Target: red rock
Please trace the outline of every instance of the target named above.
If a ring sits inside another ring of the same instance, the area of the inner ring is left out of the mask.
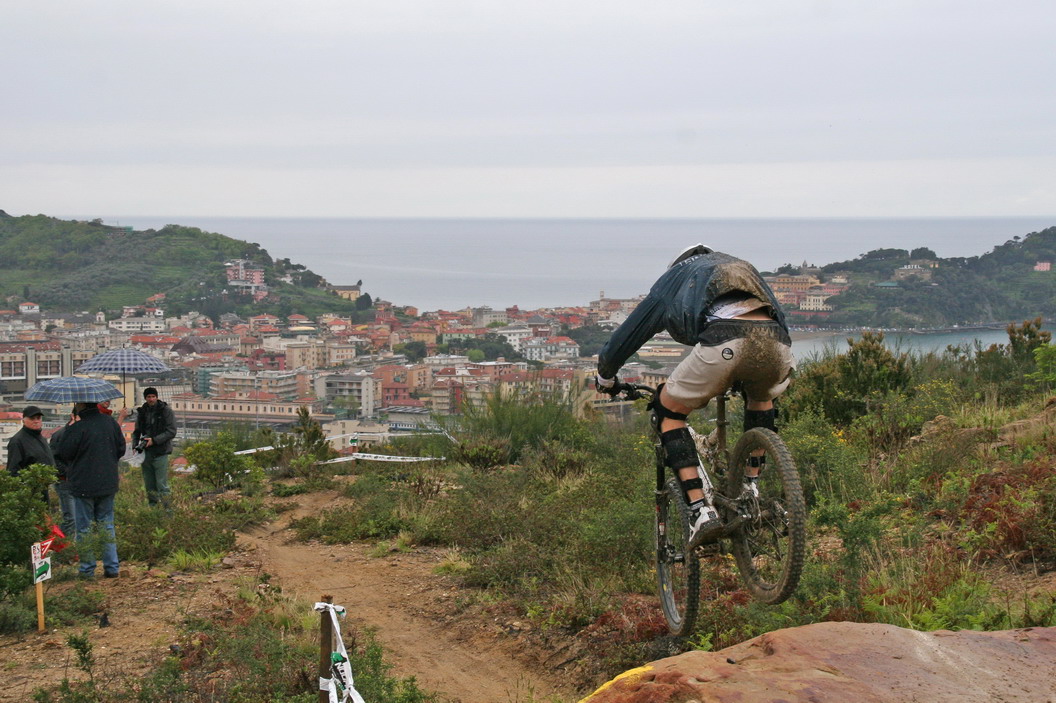
[[[692,652],[658,661],[622,674],[580,703],[759,703],[768,701],[826,703],[910,703],[992,703],[1032,703],[1056,701],[1056,628],[1037,628],[992,632],[960,631],[920,632],[883,624],[823,623],[776,631],[718,652]]]

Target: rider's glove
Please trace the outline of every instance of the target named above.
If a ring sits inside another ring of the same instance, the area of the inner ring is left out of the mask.
[[[616,378],[604,378],[599,374],[595,374],[595,387],[597,391],[615,397],[620,391],[620,384],[618,383]]]

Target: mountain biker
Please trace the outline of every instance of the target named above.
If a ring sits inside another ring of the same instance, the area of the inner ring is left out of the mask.
[[[600,352],[595,384],[598,391],[614,396],[621,391],[616,379],[619,368],[653,336],[665,329],[677,342],[695,347],[658,389],[649,408],[665,452],[665,462],[679,480],[691,515],[689,545],[693,549],[721,526],[720,518],[704,492],[699,474],[696,448],[685,422],[688,414],[740,381],[747,400],[743,428],[763,427],[776,431],[774,401],[787,387],[795,363],[785,317],[771,289],[750,263],[697,244],[682,251],[654,284],[649,293],[613,335]],[[745,475],[757,478],[761,461],[753,457]]]

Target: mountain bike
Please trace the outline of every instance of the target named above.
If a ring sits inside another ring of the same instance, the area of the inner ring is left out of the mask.
[[[678,480],[670,475],[658,433],[655,437],[656,475],[655,500],[656,504],[655,525],[656,568],[661,605],[671,634],[681,636],[690,635],[698,612],[700,593],[700,558],[712,554],[732,554],[743,582],[755,600],[771,605],[785,601],[797,587],[804,559],[806,510],[799,478],[790,452],[777,434],[765,428],[753,428],[743,433],[731,452],[727,452],[727,405],[732,389],[717,397],[716,429],[706,437],[689,428],[698,449],[700,477],[706,494],[721,517],[723,525],[709,540],[691,552],[687,547],[691,516]],[[620,392],[626,399],[653,398],[657,390],[647,385],[620,383]],[[761,467],[757,481],[746,481],[746,470],[750,463]]]

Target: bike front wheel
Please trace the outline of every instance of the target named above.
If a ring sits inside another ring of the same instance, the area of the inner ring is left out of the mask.
[[[655,528],[658,587],[661,604],[670,632],[674,635],[685,636],[691,632],[698,612],[699,602],[699,562],[696,556],[686,548],[690,526],[690,516],[679,485],[674,478],[667,482],[664,491],[658,494]]]
[[[798,584],[804,560],[806,511],[800,481],[790,452],[777,434],[765,428],[753,428],[743,434],[732,451],[727,490],[745,521],[730,535],[733,554],[742,579],[755,599],[769,605],[781,603],[793,593]],[[754,488],[744,480],[750,459],[761,454],[765,456]]]

